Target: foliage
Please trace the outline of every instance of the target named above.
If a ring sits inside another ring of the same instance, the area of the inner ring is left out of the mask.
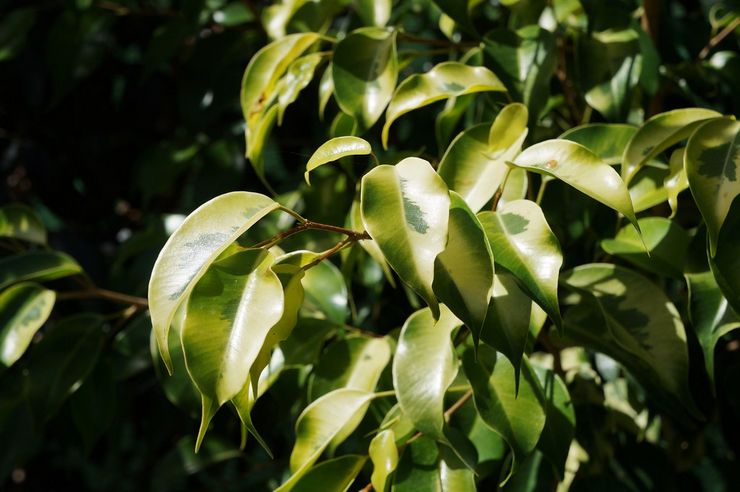
[[[2,130],[6,206],[0,207],[0,436],[0,481],[18,489],[43,490],[64,484],[88,490],[179,489],[374,490],[732,490],[738,487],[740,335],[740,215],[737,33],[740,11],[730,2],[551,0],[452,1],[442,0],[281,0],[266,5],[221,0],[157,2],[79,0],[23,6],[0,2],[1,111],[11,123]]]

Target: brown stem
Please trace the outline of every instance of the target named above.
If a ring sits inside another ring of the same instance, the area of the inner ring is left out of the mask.
[[[322,253],[315,259],[304,266],[303,269],[306,270],[310,269],[329,257],[355,242],[357,240],[350,237],[348,237],[331,248]]]
[[[447,422],[453,414],[458,410],[471,398],[473,394],[472,389],[468,389],[453,405],[444,412],[444,417]]]
[[[729,24],[723,29],[709,40],[707,44],[701,51],[698,56],[699,60],[705,59],[713,48],[717,45],[740,25],[740,17],[737,17]]]
[[[574,126],[578,125],[582,116],[578,107],[576,93],[572,82],[567,73],[566,46],[564,38],[558,35],[557,42],[558,65],[556,69],[556,75],[562,87],[565,100],[569,110],[571,123]]]
[[[278,243],[284,239],[293,235],[309,229],[320,230],[337,233],[345,235],[353,241],[370,239],[369,233],[362,231],[357,231],[350,229],[333,225],[314,222],[302,218],[303,222],[266,240],[260,242],[253,245],[252,248],[262,248],[272,246]]]
[[[96,298],[103,299],[123,304],[128,304],[143,307],[148,307],[148,300],[145,298],[134,296],[96,287],[91,287],[85,290],[58,293],[56,297],[59,300],[86,299]]]
[[[498,204],[502,196],[504,188],[507,182],[512,169],[511,165],[507,165],[507,170],[501,183],[496,191],[492,200],[492,205],[491,210],[495,212],[497,210]]]

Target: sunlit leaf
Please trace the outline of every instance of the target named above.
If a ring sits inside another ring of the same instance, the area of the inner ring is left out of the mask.
[[[18,204],[10,204],[0,207],[0,236],[18,239],[40,244],[45,244],[47,237],[46,230],[43,223],[34,210],[24,205]]]
[[[507,90],[496,75],[485,67],[478,67],[468,66],[458,62],[444,62],[437,65],[424,74],[415,74],[408,77],[400,84],[395,92],[386,112],[386,121],[383,127],[382,134],[383,147],[387,148],[390,127],[394,121],[404,114],[437,101],[451,97],[458,97],[468,94],[480,92],[497,91],[502,92]]]
[[[168,330],[176,309],[189,294],[194,285],[217,256],[222,252],[245,231],[268,213],[276,209],[279,205],[271,199],[261,194],[247,192],[232,192],[217,197],[202,205],[188,216],[172,235],[162,249],[153,268],[149,284],[149,308],[153,325],[161,355],[171,373],[172,368],[168,350],[167,339]]]
[[[309,175],[310,172],[320,166],[340,159],[347,156],[356,155],[367,155],[371,153],[371,147],[369,143],[362,138],[351,136],[344,136],[331,139],[320,146],[313,154],[308,161],[304,175],[307,182],[310,186]]]
[[[290,490],[294,492],[314,492],[320,490],[328,492],[343,492],[349,489],[355,479],[362,469],[367,460],[367,456],[351,455],[346,455],[340,457],[324,461],[313,467],[304,474],[295,484]],[[283,488],[278,489],[282,492]]]
[[[621,163],[624,150],[630,140],[637,131],[637,127],[625,124],[607,123],[596,123],[587,125],[579,126],[566,131],[558,138],[572,141],[582,145],[595,154],[608,164],[612,165]]]
[[[427,436],[422,436],[409,444],[402,457],[394,476],[391,491],[396,492],[411,492],[426,491],[449,492],[476,492],[475,480],[473,472],[465,466],[451,450],[444,445],[436,443]]]
[[[25,352],[36,333],[46,321],[50,314],[56,298],[54,291],[44,288],[36,283],[24,282],[13,286],[0,293],[0,366],[8,367],[15,363]]]
[[[396,31],[382,29],[375,27],[367,27],[355,30],[337,44],[333,58],[332,71],[335,98],[343,112],[353,117],[363,129],[370,128],[379,118],[390,100],[395,88],[398,69],[395,44]]]
[[[369,456],[373,464],[373,470],[371,479],[374,489],[379,492],[384,492],[389,481],[389,477],[395,470],[398,464],[399,456],[395,441],[395,435],[393,431],[388,429],[380,432],[374,437],[369,446]]]
[[[357,11],[359,15],[367,25],[371,26],[384,27],[388,22],[390,17],[392,6],[392,0],[355,0]]]
[[[671,155],[669,163],[669,173],[664,179],[663,186],[667,194],[667,200],[671,209],[671,219],[675,216],[678,210],[678,197],[679,193],[689,188],[689,183],[684,164],[686,148],[681,148],[675,150]]]
[[[368,253],[370,257],[378,263],[382,268],[386,278],[393,288],[396,286],[395,280],[388,264],[382,252],[377,244],[374,240],[370,239],[368,240],[359,241],[360,246]],[[363,223],[361,207],[359,199],[352,202],[349,217],[349,221],[350,227],[354,230],[363,230],[365,227]]]
[[[361,205],[363,222],[366,230],[377,244],[390,265],[406,283],[410,285],[427,303],[437,313],[437,301],[432,288],[435,258],[446,246],[450,198],[446,185],[428,162],[418,158],[406,158],[395,166],[383,165],[374,168],[363,177],[361,188]]]
[[[313,53],[301,57],[293,61],[289,66],[284,77],[280,79],[280,81],[276,87],[278,94],[278,116],[277,114],[278,125],[282,124],[283,116],[286,108],[296,100],[299,94],[312,80],[316,69],[325,57],[319,53]]]

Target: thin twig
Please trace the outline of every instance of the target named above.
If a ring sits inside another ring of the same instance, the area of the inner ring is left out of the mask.
[[[573,126],[577,125],[581,118],[580,112],[577,104],[576,93],[571,80],[568,76],[567,72],[566,49],[565,41],[560,35],[557,39],[557,49],[558,59],[556,75],[562,87],[565,100],[569,110],[571,122]]]
[[[507,170],[502,181],[493,197],[491,210],[495,212],[497,209],[498,204],[503,194],[503,191],[513,167],[511,165],[507,165]]]
[[[108,300],[114,302],[144,307],[148,307],[148,300],[145,298],[134,296],[96,287],[91,287],[84,290],[57,293],[56,300],[89,299],[95,298]]]
[[[707,57],[711,50],[723,40],[731,33],[740,25],[740,17],[736,17],[734,20],[718,33],[710,39],[705,47],[701,51],[698,56],[698,60],[703,60]]]
[[[331,248],[327,250],[322,253],[312,261],[307,264],[303,267],[303,270],[307,270],[315,266],[326,259],[340,251],[346,247],[354,243],[356,239],[348,237]]]

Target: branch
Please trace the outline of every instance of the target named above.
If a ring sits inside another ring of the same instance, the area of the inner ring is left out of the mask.
[[[91,299],[95,298],[107,300],[118,303],[144,307],[148,307],[148,300],[145,298],[134,296],[96,287],[91,287],[84,290],[57,293],[56,299],[59,300],[86,299]]]
[[[710,39],[705,47],[701,51],[698,56],[698,60],[703,60],[707,57],[711,50],[723,40],[731,33],[740,25],[740,17],[736,17],[735,19],[717,34]]]

